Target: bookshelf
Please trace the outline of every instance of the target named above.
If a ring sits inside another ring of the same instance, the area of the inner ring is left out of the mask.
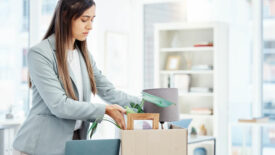
[[[208,22],[206,23],[179,23],[157,24],[155,26],[155,36],[154,78],[155,76],[154,86],[161,88],[173,87],[179,89],[180,119],[192,118],[192,122],[189,131],[192,127],[196,127],[198,133],[201,125],[205,126],[207,130],[207,136],[214,136],[217,141],[217,154],[228,154],[228,136],[228,73],[228,32],[226,24],[215,22]],[[190,111],[195,109],[208,109],[213,112],[210,114],[195,114]]]

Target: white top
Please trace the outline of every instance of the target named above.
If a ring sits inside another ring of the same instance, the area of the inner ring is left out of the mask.
[[[69,64],[72,71],[76,80],[75,83],[77,87],[79,95],[79,101],[83,101],[83,89],[82,76],[80,64],[79,58],[79,54],[78,50],[74,49],[76,50],[70,51],[68,53],[68,59],[67,57],[68,64]],[[75,130],[80,129],[81,125],[82,125],[82,121],[81,120],[77,120],[76,123],[74,131]]]

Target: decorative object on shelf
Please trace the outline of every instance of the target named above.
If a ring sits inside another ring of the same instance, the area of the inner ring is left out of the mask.
[[[190,83],[191,80],[190,75],[186,74],[177,74],[175,75],[174,76],[174,86],[180,90],[178,91],[185,92],[189,92],[190,85],[191,81]]]
[[[168,106],[163,108],[155,105],[156,104],[152,104],[152,102],[147,100],[147,101],[144,102],[144,112],[147,113],[158,113],[160,114],[160,118],[159,120],[163,128],[164,121],[165,122],[178,121],[179,119],[179,114],[178,95],[178,89],[176,88],[157,88],[155,89],[147,89],[143,90],[143,92],[156,96],[157,96],[173,103],[175,103],[174,105]]]
[[[172,48],[176,48],[180,47],[182,43],[181,44],[179,33],[175,33],[173,36],[172,40],[171,41],[170,45]]]
[[[166,64],[166,70],[178,70],[180,66],[180,63],[181,59],[180,55],[170,55],[167,57]]]
[[[191,128],[191,134],[190,132],[191,136],[196,136],[197,134],[196,128],[194,127]]]
[[[207,155],[207,153],[206,149],[202,147],[197,147],[199,148],[195,148],[194,151],[194,155]]]
[[[193,65],[191,69],[194,70],[213,70],[213,65],[194,65],[194,67]]]
[[[199,135],[203,135],[206,136],[207,134],[207,129],[206,129],[204,124],[202,124],[199,129]]]
[[[184,67],[186,70],[190,70],[192,67],[193,53],[188,53],[190,52],[184,54],[184,59],[185,63],[184,61],[185,65]]]
[[[14,115],[13,117],[12,110],[12,105],[9,105],[9,109],[7,114],[6,112],[6,117],[5,115],[6,119],[13,119]]]
[[[248,123],[261,123],[268,122],[269,121],[269,117],[254,117],[252,118],[242,118],[238,120],[239,122]]]
[[[171,88],[171,76],[169,75],[168,74],[167,83],[168,81],[167,86],[169,88]]]
[[[190,90],[190,92],[194,92],[203,93],[208,93],[213,92],[213,89],[212,88],[202,87],[191,87]]]
[[[209,41],[211,42],[203,42],[196,44],[192,45],[195,47],[213,47],[214,45],[213,46],[213,41]]]
[[[209,108],[192,108],[190,112],[191,114],[200,115],[212,115],[213,114],[213,110]]]

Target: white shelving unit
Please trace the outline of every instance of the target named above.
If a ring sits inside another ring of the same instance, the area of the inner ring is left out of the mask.
[[[213,70],[177,70],[173,71],[161,70],[160,73],[163,74],[212,74],[213,72]]]
[[[213,47],[188,47],[184,48],[162,48],[161,47],[160,52],[194,52],[209,51],[213,51]]]
[[[192,122],[189,130],[193,127],[195,127],[199,133],[199,128],[202,124],[206,127],[208,136],[214,136],[217,141],[217,154],[228,154],[228,88],[228,32],[227,27],[224,23],[211,22],[206,23],[180,23],[158,24],[155,25],[155,60],[154,72],[155,80],[154,86],[163,88],[170,87],[174,87],[179,89],[180,118],[192,118]],[[178,67],[171,70],[167,69],[168,58],[172,56],[177,57],[180,63],[179,63]],[[208,108],[213,111],[211,115],[193,114],[190,111],[195,108]],[[210,91],[202,91],[190,92],[190,87],[197,87],[205,89]],[[213,43],[213,46],[195,47],[194,44]],[[204,66],[205,68],[198,69],[198,66]],[[181,76],[188,77],[189,81]]]

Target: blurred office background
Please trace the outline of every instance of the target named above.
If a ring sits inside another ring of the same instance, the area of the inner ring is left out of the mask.
[[[228,128],[230,132],[224,134],[228,136],[228,154],[237,155],[249,155],[253,153],[260,155],[275,155],[275,126],[271,125],[255,126],[244,126],[237,123],[238,118],[267,116],[271,119],[275,119],[275,4],[275,0],[150,0],[96,0],[96,16],[93,29],[88,38],[89,50],[94,56],[98,66],[103,72],[118,88],[135,95],[140,95],[141,89],[154,87],[154,24],[159,23],[182,22],[210,22],[215,21],[227,23],[229,30],[229,52],[228,56],[229,68],[229,104],[228,108],[229,114]],[[57,0],[0,0],[0,37],[0,96],[1,100],[0,109],[1,119],[5,119],[6,113],[11,112],[15,119],[24,119],[31,107],[31,91],[28,87],[27,79],[28,71],[26,56],[30,47],[40,42],[47,29],[55,8]],[[107,36],[111,37],[116,34],[120,35],[120,40],[125,43],[123,55],[118,57],[122,62],[115,67],[120,68],[121,72],[110,69],[106,49]],[[115,137],[114,127],[107,124],[95,137],[102,138]],[[95,102],[103,102],[98,97],[94,97]]]

